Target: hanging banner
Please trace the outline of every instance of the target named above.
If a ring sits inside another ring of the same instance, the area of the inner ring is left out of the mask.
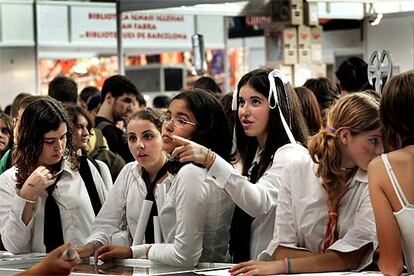
[[[194,21],[192,15],[147,14],[132,12],[122,14],[122,30],[123,42],[125,47],[153,47],[160,48],[164,47],[173,48],[187,48],[191,46],[191,36],[194,32]],[[106,46],[110,43],[116,44],[116,16],[113,8],[71,7],[71,43],[92,43],[103,42]]]

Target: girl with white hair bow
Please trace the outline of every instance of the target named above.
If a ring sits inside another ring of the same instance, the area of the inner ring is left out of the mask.
[[[224,189],[237,206],[233,216],[229,252],[234,263],[258,258],[259,254],[266,249],[273,236],[275,213],[279,188],[279,179],[282,173],[285,163],[294,158],[301,158],[309,153],[301,144],[306,145],[308,136],[307,128],[295,94],[292,87],[285,76],[279,70],[258,69],[245,74],[239,82],[233,97],[233,110],[237,110],[238,119],[235,125],[235,131],[236,149],[240,155],[243,167],[241,174],[222,158],[210,150],[189,140],[174,136],[174,141],[183,145],[174,149],[173,156],[178,156],[181,162],[194,162],[206,166],[208,170],[206,180],[219,188]]]

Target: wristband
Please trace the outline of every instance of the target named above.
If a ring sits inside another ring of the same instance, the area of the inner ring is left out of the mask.
[[[94,252],[98,249],[103,245],[101,242],[94,240],[90,242],[89,241],[89,245],[91,245],[93,249],[93,253]]]
[[[35,204],[37,202],[35,200],[31,200],[24,198],[19,195],[20,198],[27,203],[31,204]]]
[[[205,157],[203,164],[204,167],[207,167],[207,163],[209,155],[211,152],[211,151],[212,150],[208,149],[206,154]]]
[[[284,264],[285,274],[290,274],[291,272],[291,262],[290,258],[285,258],[284,260]]]

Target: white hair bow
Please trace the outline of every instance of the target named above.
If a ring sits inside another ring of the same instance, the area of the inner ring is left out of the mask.
[[[270,86],[269,92],[268,99],[269,108],[274,109],[278,105],[280,106],[276,87],[275,83],[274,78],[279,78],[282,82],[285,90],[285,86],[289,81],[285,74],[284,74],[280,71],[276,69],[275,69],[268,74],[268,78]],[[279,108],[280,117],[285,130],[288,137],[291,143],[296,143],[296,142],[292,133],[281,110],[281,108]],[[237,110],[238,102],[237,96],[238,92],[237,89],[238,85],[237,85],[233,93],[232,104],[232,110]],[[273,96],[275,102],[274,105],[271,104],[271,100]]]
[[[269,107],[272,109],[276,108],[277,105],[279,105],[279,112],[282,123],[286,133],[291,143],[296,143],[296,142],[290,128],[289,127],[284,116],[280,107],[277,91],[275,83],[275,78],[279,78],[282,82],[283,84],[283,88],[286,95],[287,97],[286,89],[285,85],[286,86],[289,81],[285,74],[284,74],[280,71],[276,69],[275,69],[268,74],[268,78],[270,86],[268,98]],[[271,103],[271,100],[273,96],[275,102],[273,106]]]

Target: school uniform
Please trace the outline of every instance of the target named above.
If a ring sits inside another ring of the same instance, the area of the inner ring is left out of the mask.
[[[221,262],[228,261],[227,251],[231,218],[234,208],[234,204],[223,191],[206,182],[206,169],[188,163],[180,169],[171,183],[164,183],[155,190],[155,198],[157,202],[159,219],[165,244],[152,244],[148,254],[148,259],[172,266],[195,266],[199,262]],[[142,257],[142,248],[148,245],[131,246],[135,258]]]
[[[328,195],[322,186],[322,180],[316,176],[317,166],[309,156],[305,159],[299,159],[286,163],[281,180],[281,187],[276,217],[275,234],[273,239],[263,254],[272,255],[278,246],[282,246],[317,253],[323,252],[325,238],[329,217],[327,203]],[[340,201],[336,226],[337,239],[326,249],[345,253],[355,251],[368,244],[372,245],[369,250],[362,258],[356,270],[361,270],[372,262],[373,253],[377,245],[376,231],[374,217],[368,190],[368,179],[366,171],[359,169],[349,183],[348,189]]]
[[[12,167],[0,176],[0,225],[1,237],[4,245],[7,250],[15,254],[19,254],[33,252],[46,252],[44,241],[44,227],[45,205],[48,193],[44,190],[36,200],[32,217],[27,226],[22,220],[22,214],[26,203],[16,192],[16,167]],[[64,242],[69,242],[75,247],[83,245],[91,232],[91,225],[95,218],[94,210],[85,184],[79,172],[71,169],[71,164],[65,160],[62,164],[62,173],[53,192],[53,196],[59,208]],[[89,160],[88,162],[95,184],[97,193],[101,202],[104,202],[108,192],[107,188],[94,165]]]
[[[88,237],[87,242],[94,241],[100,241],[102,244],[111,243],[114,235],[122,235],[118,238],[122,238],[125,246],[130,246],[135,233],[142,205],[147,195],[147,189],[146,184],[141,176],[142,168],[137,161],[128,163],[124,166],[115,182],[92,227],[92,234]],[[175,176],[168,173],[165,178],[159,185],[169,185]]]
[[[275,152],[272,162],[269,167],[254,185],[249,181],[247,177],[243,176],[226,161],[217,155],[215,161],[208,172],[206,181],[210,184],[225,191],[232,199],[236,205],[253,218],[250,229],[250,241],[244,241],[250,243],[250,259],[256,259],[261,252],[266,249],[273,236],[275,220],[275,213],[278,202],[278,196],[283,168],[290,159],[296,156],[300,157],[308,154],[307,150],[299,144],[290,143],[281,147]],[[260,159],[261,151],[257,150],[252,164],[259,163]],[[252,169],[250,168],[249,175]]]

